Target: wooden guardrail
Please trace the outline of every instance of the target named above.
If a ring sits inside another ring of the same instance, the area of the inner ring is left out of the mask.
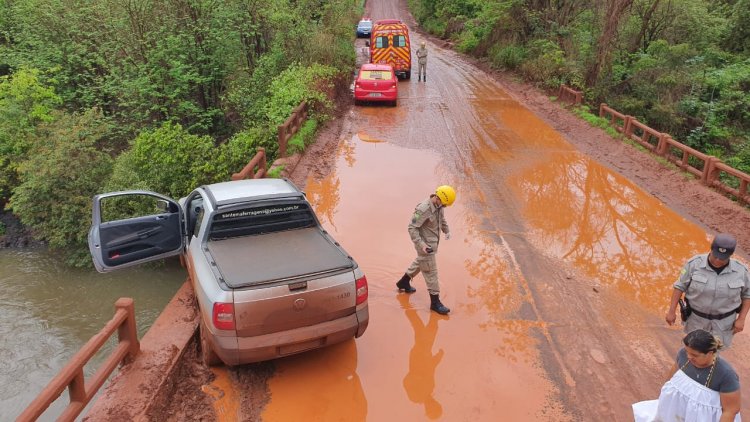
[[[750,204],[750,195],[748,191],[748,186],[750,183],[750,176],[725,164],[717,159],[714,159],[710,164],[706,183],[711,186],[727,194],[735,196],[738,200],[746,204]],[[723,179],[719,177],[722,172],[726,175],[738,179],[738,188],[734,188],[722,182]]]
[[[265,148],[259,147],[257,150],[256,154],[241,171],[232,175],[230,180],[241,180],[250,178],[257,179],[265,177],[267,170],[267,162]]]
[[[575,105],[582,105],[582,92],[574,90],[571,88],[561,83],[558,94],[558,99],[569,102]]]
[[[293,111],[289,118],[284,123],[278,127],[279,157],[283,157],[286,156],[287,148],[289,139],[299,130],[306,119],[308,114],[308,107],[306,102],[302,101]]]
[[[741,203],[750,204],[750,194],[747,189],[750,184],[750,175],[728,166],[719,159],[696,150],[675,140],[668,134],[659,132],[640,122],[632,116],[628,116],[613,109],[603,102],[599,109],[599,116],[608,120],[615,130],[621,133],[628,139],[635,141],[652,152],[665,158],[679,167],[700,179],[702,183],[734,197]],[[725,182],[729,179],[734,179],[735,187]]]
[[[69,391],[69,403],[57,420],[62,421],[73,421],[85,408],[103,384],[119,364],[128,362],[136,357],[140,350],[140,346],[137,337],[134,307],[134,302],[132,298],[120,298],[115,304],[116,311],[114,316],[99,333],[92,337],[71,359],[68,363],[37,397],[29,405],[18,418],[17,422],[36,421],[45,411],[62,393],[67,387]],[[84,379],[83,368],[116,330],[118,334],[118,344],[102,365],[88,382]]]
[[[599,116],[607,119],[617,132],[624,133],[625,129],[627,125],[626,115],[622,114],[611,108],[605,103],[601,103],[599,110]]]
[[[626,137],[638,143],[642,146],[650,151],[655,153],[660,150],[663,140],[662,138],[666,135],[651,128],[638,121],[631,116],[625,116],[625,125],[623,133]]]
[[[676,165],[681,169],[688,172],[701,179],[704,184],[707,184],[712,162],[718,160],[717,158],[703,153],[672,139],[669,135],[665,135],[663,140],[663,144],[657,153]]]

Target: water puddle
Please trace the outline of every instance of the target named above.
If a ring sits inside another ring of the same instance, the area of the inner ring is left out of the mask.
[[[324,225],[362,267],[369,281],[370,326],[362,338],[337,346],[276,361],[278,372],[269,382],[271,398],[262,417],[268,421],[284,421],[300,418],[320,420],[387,420],[397,415],[400,420],[496,420],[501,413],[508,420],[530,420],[544,412],[565,421],[555,397],[556,391],[539,366],[538,342],[543,324],[533,319],[518,319],[517,315],[528,302],[527,293],[519,288],[518,277],[522,277],[505,248],[478,226],[482,220],[462,204],[474,195],[469,188],[464,190],[460,179],[451,176],[437,154],[421,150],[404,149],[387,142],[373,143],[356,136],[341,143],[335,171],[326,179],[307,181],[306,193]],[[443,302],[453,310],[447,317],[429,311],[429,298],[421,274],[412,282],[418,291],[414,295],[398,294],[394,285],[416,254],[406,231],[414,206],[433,192],[436,186],[447,183],[456,186],[459,200],[445,212],[454,237],[441,241],[438,262]]]

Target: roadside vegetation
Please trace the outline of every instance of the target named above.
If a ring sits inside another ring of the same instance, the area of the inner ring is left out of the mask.
[[[493,67],[518,73],[526,80],[552,91],[563,83],[582,91],[594,110],[602,102],[647,124],[700,151],[719,157],[726,163],[746,173],[750,173],[750,0],[581,0],[557,1],[517,0],[409,0],[410,9],[421,26],[434,35],[452,41],[458,50],[487,60]]]
[[[347,85],[355,61],[353,28],[362,12],[360,0],[148,0],[118,1],[0,0],[0,207],[15,214],[41,241],[60,251],[70,265],[90,265],[86,244],[93,195],[99,192],[126,189],[149,189],[177,198],[201,184],[227,180],[250,160],[258,147],[264,147],[271,161],[277,156],[277,128],[303,99],[310,104],[310,120],[290,146],[296,151],[306,147],[318,126],[331,117],[336,89]]]

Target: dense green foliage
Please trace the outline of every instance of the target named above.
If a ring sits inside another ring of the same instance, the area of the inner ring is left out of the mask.
[[[517,71],[528,80],[553,90],[563,83],[582,90],[593,106],[603,102],[652,126],[695,148],[720,157],[728,163],[747,172],[750,166],[750,0],[578,0],[564,1],[512,0],[409,0],[410,6],[420,24],[436,35],[454,41],[457,48],[467,53],[485,57],[497,68]]]
[[[208,136],[193,135],[179,125],[168,122],[156,130],[141,132],[128,150],[118,156],[109,182],[105,189],[110,192],[137,188],[158,192],[171,197],[185,196],[195,188],[206,181],[210,181],[210,159],[214,154],[215,147],[212,139]]]
[[[111,129],[99,111],[91,110],[83,114],[58,114],[53,121],[40,125],[36,139],[29,151],[28,158],[19,167],[20,178],[23,182],[15,188],[9,205],[20,218],[22,223],[43,234],[51,247],[60,250],[67,261],[72,264],[89,263],[86,241],[90,219],[91,197],[100,191],[103,181],[107,180],[111,171],[112,159],[108,154],[101,151],[97,146],[105,140]]]
[[[317,120],[313,118],[306,120],[300,129],[289,141],[288,146],[291,153],[302,152],[314,139],[315,132],[318,126]]]
[[[303,99],[311,105],[310,115],[317,121],[324,121],[331,109],[336,81],[348,78],[354,64],[353,27],[362,8],[359,0],[172,0],[165,2],[150,0],[115,1],[0,0],[0,205],[16,214],[37,236],[52,247],[64,250],[70,263],[88,263],[85,239],[90,219],[91,195],[105,190],[148,189],[174,197],[182,196],[200,184],[226,180],[246,164],[260,146],[265,148],[271,162],[277,153],[277,127]]]
[[[0,204],[4,203],[10,196],[12,190],[18,183],[18,169],[28,152],[37,135],[37,125],[53,120],[52,111],[61,103],[60,99],[49,86],[45,86],[38,80],[39,72],[35,70],[20,69],[12,79],[6,76],[0,77]]]

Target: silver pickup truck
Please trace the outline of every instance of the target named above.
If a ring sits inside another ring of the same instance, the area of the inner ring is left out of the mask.
[[[367,279],[355,261],[321,226],[304,194],[289,181],[280,179],[258,179],[218,183],[201,187],[178,201],[150,191],[130,191],[101,194],[94,197],[89,246],[96,270],[105,272],[183,253],[183,264],[187,267],[201,313],[200,334],[202,360],[209,365],[221,364],[234,365],[266,360],[322,347],[361,336],[369,324]]]

